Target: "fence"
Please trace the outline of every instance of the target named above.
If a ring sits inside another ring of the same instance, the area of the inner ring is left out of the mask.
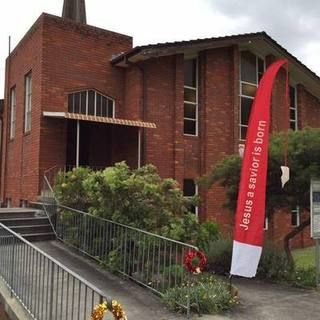
[[[84,212],[83,212],[57,204],[56,234],[59,239],[74,247],[85,254],[114,270],[128,277],[159,294],[163,294],[167,289],[181,284],[186,281],[187,273],[184,268],[183,260],[186,253],[190,250],[199,250],[196,247],[135,228],[124,225],[108,220],[96,217]]]
[[[54,176],[59,171],[56,167],[47,172],[50,174],[44,176],[44,184],[48,193],[49,198],[47,203],[43,203],[43,207],[54,227],[57,238],[97,261],[108,268],[117,272],[133,280],[141,285],[150,289],[157,294],[162,295],[170,288],[176,286],[180,286],[188,281],[189,275],[184,267],[184,257],[188,251],[199,251],[197,247],[177,241],[155,234],[108,220],[94,216],[88,213],[84,212],[58,204],[58,202],[54,197],[54,193],[51,185]],[[188,317],[190,313],[189,298],[186,305],[178,303],[187,310]]]
[[[33,319],[51,320],[55,319],[66,320],[88,320],[95,305],[107,299],[101,291],[45,253],[2,224],[0,224],[0,276],[11,291],[11,295],[17,298]]]

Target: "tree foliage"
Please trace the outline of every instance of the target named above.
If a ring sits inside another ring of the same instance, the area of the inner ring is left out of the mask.
[[[286,133],[275,133],[270,137],[267,181],[266,200],[267,215],[271,215],[276,209],[285,207],[292,208],[298,206],[303,209],[309,210],[310,203],[310,196],[309,191],[311,178],[320,178],[320,129],[316,128],[306,128],[299,131],[289,131],[288,138],[288,165],[290,168],[290,179],[283,189],[281,186],[281,171],[280,166],[284,164],[284,152],[286,137]],[[227,199],[225,205],[233,211],[235,211],[240,178],[241,164],[241,158],[237,155],[231,155],[219,162],[208,175],[200,179],[200,184],[208,188],[215,183],[218,183],[226,189]]]
[[[208,241],[216,238],[218,234],[217,223],[211,222],[200,224],[194,214],[190,212],[191,207],[197,205],[199,201],[199,197],[184,197],[176,181],[172,179],[161,179],[154,165],[147,165],[132,171],[123,161],[102,171],[93,171],[83,168],[78,168],[66,173],[61,172],[56,179],[55,192],[59,201],[65,205],[88,212],[94,215],[120,223],[163,235],[174,239],[191,243],[202,246]]]

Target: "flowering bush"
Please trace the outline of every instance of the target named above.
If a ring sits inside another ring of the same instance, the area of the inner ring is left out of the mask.
[[[227,284],[214,276],[210,275],[202,275],[193,278],[191,282],[187,283],[180,287],[175,287],[170,289],[164,294],[163,299],[167,306],[172,310],[184,312],[187,311],[181,305],[187,306],[189,296],[190,298],[190,302],[191,310],[205,314],[214,314],[229,309],[238,302],[237,297],[232,297]]]

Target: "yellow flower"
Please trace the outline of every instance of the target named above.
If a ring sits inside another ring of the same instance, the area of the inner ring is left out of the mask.
[[[104,302],[100,304],[99,304],[95,307],[91,316],[91,320],[102,320],[106,311],[107,311],[107,304],[108,303]]]
[[[112,312],[116,320],[127,320],[125,313],[123,310],[121,305],[115,300],[113,300],[112,303]]]

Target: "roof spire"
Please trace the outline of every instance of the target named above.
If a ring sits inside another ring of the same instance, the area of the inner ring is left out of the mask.
[[[86,17],[85,0],[64,0],[63,10],[62,15],[63,18],[68,18],[80,23],[86,24]]]

